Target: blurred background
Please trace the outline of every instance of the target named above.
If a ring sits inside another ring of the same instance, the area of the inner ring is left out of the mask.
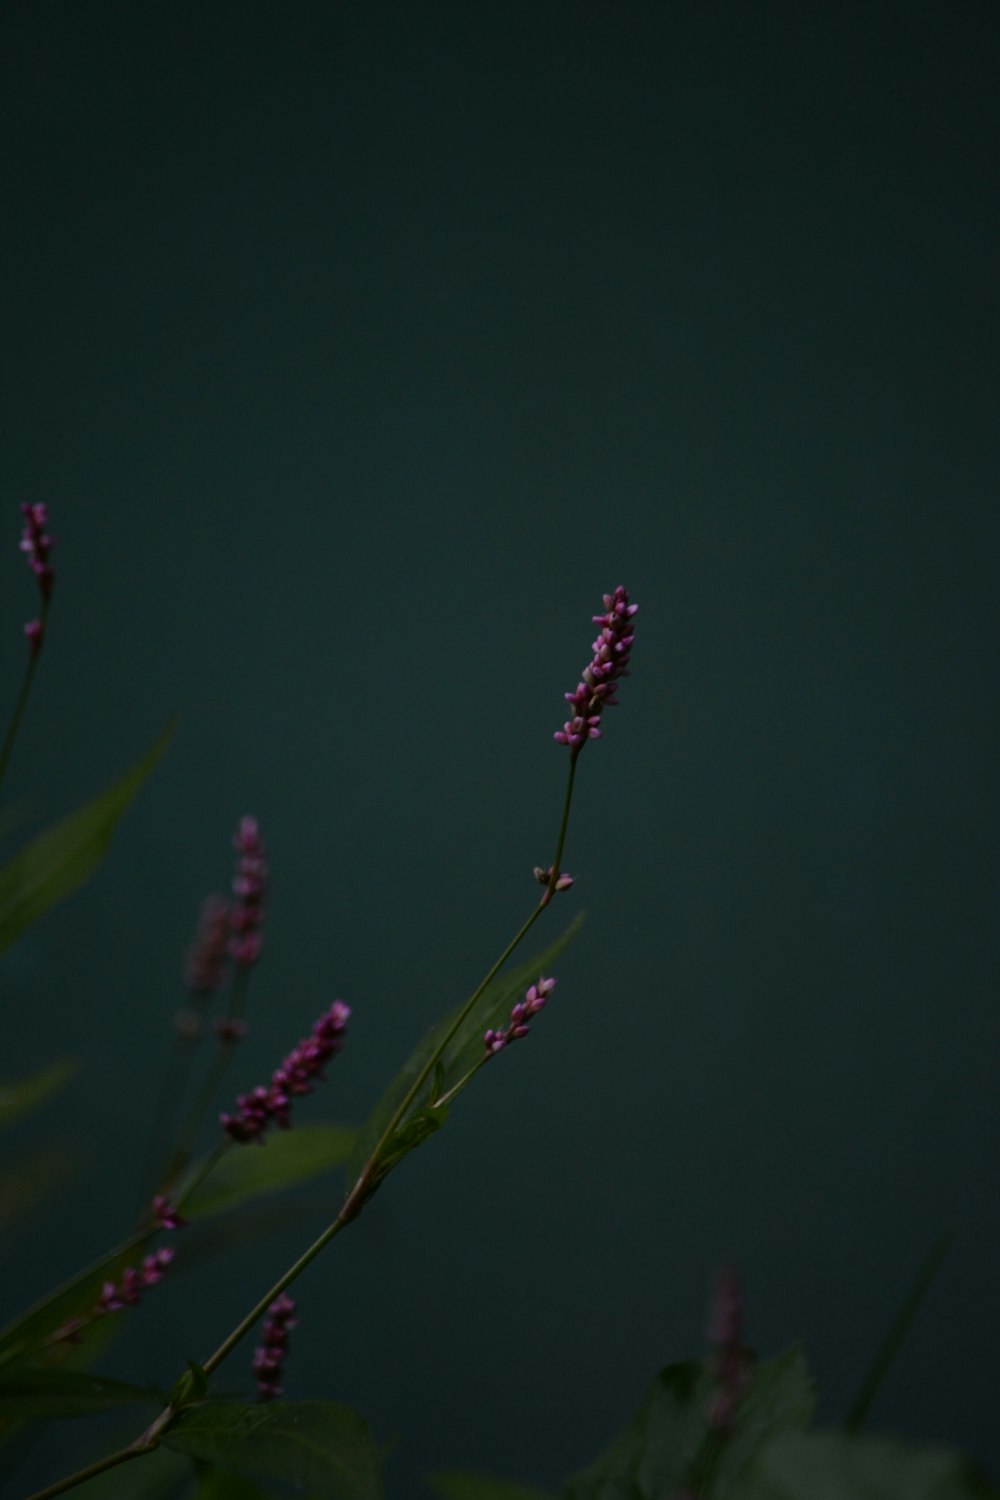
[[[273,868],[264,948],[229,1095],[260,1081],[337,995],[354,1007],[349,1048],[299,1118],[360,1121],[422,1030],[471,990],[535,901],[531,866],[551,860],[567,755],[551,741],[589,650],[602,593],[623,582],[641,606],[632,671],[601,741],[583,755],[565,863],[578,879],[539,936],[587,912],[549,1008],[303,1281],[287,1393],[354,1404],[394,1446],[389,1493],[413,1496],[429,1467],[469,1466],[554,1486],[605,1446],[662,1363],[703,1352],[707,1287],[724,1262],[745,1268],[751,1340],[764,1355],[803,1339],[820,1382],[822,1419],[838,1420],[930,1244],[950,1227],[956,1244],[872,1415],[876,1428],[961,1445],[996,1469],[998,912],[997,701],[998,364],[996,8],[985,3],[728,4],[721,0],[258,1],[254,4],[9,0],[0,19],[3,556],[0,664],[13,703],[36,593],[17,548],[22,500],[49,502],[58,581],[42,670],[5,791],[35,827],[62,815],[113,780],[178,712],[174,747],[129,815],[100,878],[37,927],[4,960],[3,1072],[18,1075],[66,1053],[84,1065],[61,1099],[19,1134],[16,1149],[59,1136],[72,1178],[5,1256],[3,1319],[127,1231],[199,901],[229,881],[236,820],[257,814]],[[151,1294],[107,1359],[107,1374],[170,1381],[186,1359],[204,1357],[329,1216],[334,1190],[304,1221]],[[40,1485],[87,1439],[67,1422],[29,1473]],[[238,1356],[223,1384],[249,1388]]]

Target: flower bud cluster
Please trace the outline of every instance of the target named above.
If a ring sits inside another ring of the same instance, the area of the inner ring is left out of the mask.
[[[569,746],[574,757],[578,754],[587,740],[601,737],[600,720],[605,707],[616,706],[615,683],[621,678],[629,675],[628,664],[634,638],[633,619],[639,607],[629,602],[628,590],[619,585],[612,594],[604,594],[605,614],[592,617],[601,628],[592,646],[594,656],[583,672],[581,681],[573,692],[563,694],[573,709],[572,717],[553,736],[557,742]]]
[[[189,1221],[183,1218],[164,1193],[160,1193],[154,1197],[152,1205],[152,1215],[157,1226],[162,1229],[171,1230],[186,1227]]]
[[[560,872],[555,881],[554,891],[559,892],[570,889],[574,883],[574,877],[566,872]],[[547,887],[551,881],[552,873],[552,867],[544,868],[536,865],[533,870],[534,877],[539,884]]]
[[[43,601],[48,601],[51,597],[55,575],[48,558],[54,541],[47,531],[48,519],[48,506],[43,502],[21,504],[21,511],[25,521],[20,542],[20,549],[25,553],[28,564],[36,578]],[[32,659],[40,652],[44,627],[42,618],[36,618],[25,624],[24,631],[29,643]]]
[[[259,957],[262,946],[261,926],[263,919],[263,902],[266,889],[268,869],[256,819],[248,815],[242,818],[232,842],[239,856],[232,889],[237,901],[229,916],[231,934],[229,951],[237,965],[252,966]]]
[[[259,1400],[265,1402],[279,1397],[283,1392],[282,1381],[284,1365],[288,1353],[289,1331],[297,1325],[295,1300],[286,1295],[282,1295],[272,1302],[263,1325],[262,1341],[254,1353],[252,1367],[257,1383]]]
[[[543,1008],[556,983],[555,978],[541,978],[529,987],[525,994],[524,1000],[515,1004],[512,1010],[509,1025],[498,1030],[488,1029],[484,1035],[484,1045],[489,1056],[496,1054],[512,1042],[529,1034],[529,1020]]]
[[[100,1313],[110,1313],[121,1309],[127,1305],[136,1305],[147,1288],[158,1283],[162,1278],[163,1272],[174,1258],[174,1251],[169,1248],[161,1248],[144,1257],[139,1268],[126,1267],[118,1284],[110,1281],[105,1282],[98,1300],[97,1309]]]
[[[223,1130],[236,1142],[256,1141],[263,1144],[263,1135],[272,1120],[282,1128],[291,1127],[291,1099],[314,1092],[315,1080],[324,1078],[322,1067],[343,1047],[346,1025],[351,1013],[347,1005],[338,1000],[316,1022],[309,1037],[302,1040],[275,1071],[268,1086],[260,1086],[237,1099],[238,1112],[234,1115],[222,1114],[220,1120]]]

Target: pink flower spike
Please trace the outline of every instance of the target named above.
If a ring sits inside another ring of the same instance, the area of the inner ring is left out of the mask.
[[[575,691],[563,694],[575,712],[553,736],[556,741],[569,747],[574,758],[579,754],[587,740],[601,738],[600,720],[605,707],[616,706],[615,683],[629,674],[628,665],[634,637],[633,620],[639,606],[629,602],[628,590],[618,585],[613,594],[604,594],[605,614],[592,617],[601,628],[592,646],[594,655]]]
[[[25,624],[24,633],[29,643],[30,656],[33,660],[40,654],[43,638],[43,624],[39,617]]]
[[[256,1350],[252,1362],[252,1369],[257,1380],[259,1401],[265,1402],[279,1397],[283,1392],[282,1381],[284,1365],[288,1352],[288,1333],[297,1325],[295,1300],[286,1295],[282,1295],[271,1303],[262,1328],[262,1341]]]
[[[523,1000],[513,1006],[508,1025],[500,1030],[488,1029],[484,1035],[484,1044],[488,1057],[496,1054],[515,1040],[520,1039],[530,1033],[529,1019],[543,1008],[556,984],[555,978],[540,978],[536,983],[531,985],[526,992]]]
[[[219,990],[225,981],[230,931],[230,906],[220,895],[209,895],[202,904],[196,935],[186,954],[184,975],[187,987],[195,995],[207,996]]]
[[[52,537],[47,533],[48,515],[47,504],[40,503],[22,503],[21,510],[25,520],[19,549],[25,553],[28,564],[36,578],[43,601],[51,597],[55,576],[48,560],[53,543]]]
[[[260,1086],[237,1099],[237,1114],[219,1116],[224,1132],[239,1144],[255,1141],[263,1145],[263,1136],[272,1121],[286,1129],[291,1127],[291,1105],[293,1098],[311,1094],[317,1081],[323,1081],[323,1066],[343,1048],[350,1008],[338,999],[315,1023],[309,1036],[301,1040],[275,1071],[268,1086]]]

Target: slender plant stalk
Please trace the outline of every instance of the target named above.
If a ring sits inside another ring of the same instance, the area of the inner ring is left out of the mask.
[[[37,649],[31,649],[18,696],[0,751],[0,785],[3,782],[22,720],[26,710],[41,653],[41,644]],[[39,641],[44,642],[49,604],[48,598],[42,600],[39,618],[41,622],[42,631]]]
[[[392,1115],[334,1220],[258,1301],[200,1367],[210,1376],[264,1316],[272,1302],[284,1293],[326,1247],[359,1214],[371,1190],[381,1154],[394,1135],[455,1034],[481,996],[550,903],[555,890],[571,811],[577,753],[571,753],[568,779],[557,843],[549,880],[537,905],[477,986]],[[50,1500],[106,1470],[155,1450],[164,1434],[184,1408],[170,1403],[133,1444],[33,1495],[27,1500]],[[477,1069],[473,1069],[459,1085],[463,1088]],[[187,1185],[185,1198],[196,1184]],[[447,1097],[453,1097],[457,1089],[452,1089]]]
[[[954,1231],[947,1231],[934,1243],[921,1265],[860,1386],[846,1418],[845,1425],[848,1431],[856,1431],[864,1424],[875,1398],[896,1358],[914,1320],[924,1300],[942,1267],[954,1240]]]

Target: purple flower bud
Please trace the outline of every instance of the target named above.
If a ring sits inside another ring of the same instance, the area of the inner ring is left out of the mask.
[[[484,1044],[488,1056],[492,1056],[503,1049],[513,1041],[529,1034],[528,1020],[543,1008],[556,983],[555,978],[541,978],[529,987],[522,1001],[516,1002],[512,1009],[509,1024],[500,1030],[488,1029],[484,1035]]]
[[[53,543],[52,537],[47,533],[48,511],[45,503],[23,503],[20,508],[25,520],[19,549],[25,553],[28,564],[36,578],[43,600],[48,600],[51,596],[55,576],[48,560]]]
[[[221,1114],[220,1119],[223,1130],[235,1141],[242,1143],[253,1141],[263,1144],[263,1136],[270,1122],[275,1122],[282,1128],[291,1128],[291,1099],[313,1093],[316,1081],[324,1079],[323,1066],[342,1049],[350,1008],[338,999],[316,1022],[309,1037],[302,1039],[274,1072],[269,1087],[259,1086],[250,1093],[238,1097],[236,1115]]]
[[[555,882],[554,891],[559,892],[571,888],[574,883],[574,877],[565,872],[561,872]],[[551,879],[552,873],[552,866],[545,869],[538,867],[534,867],[533,874],[535,879],[542,885],[547,887]]]
[[[601,628],[592,646],[594,656],[582,675],[582,679],[573,692],[564,694],[574,713],[554,735],[556,741],[569,747],[573,756],[577,756],[587,740],[601,737],[600,720],[605,707],[616,706],[615,682],[629,673],[628,664],[634,637],[633,619],[639,607],[630,603],[627,589],[618,585],[613,594],[604,594],[605,614],[592,617]]]
[[[283,1294],[270,1305],[262,1330],[262,1341],[254,1353],[252,1367],[257,1383],[259,1400],[263,1402],[278,1398],[282,1393],[282,1380],[285,1361],[288,1353],[289,1331],[297,1325],[295,1300]]]
[[[172,1205],[164,1194],[158,1194],[153,1198],[152,1211],[154,1219],[159,1228],[170,1230],[186,1227],[189,1221],[182,1217]]]

